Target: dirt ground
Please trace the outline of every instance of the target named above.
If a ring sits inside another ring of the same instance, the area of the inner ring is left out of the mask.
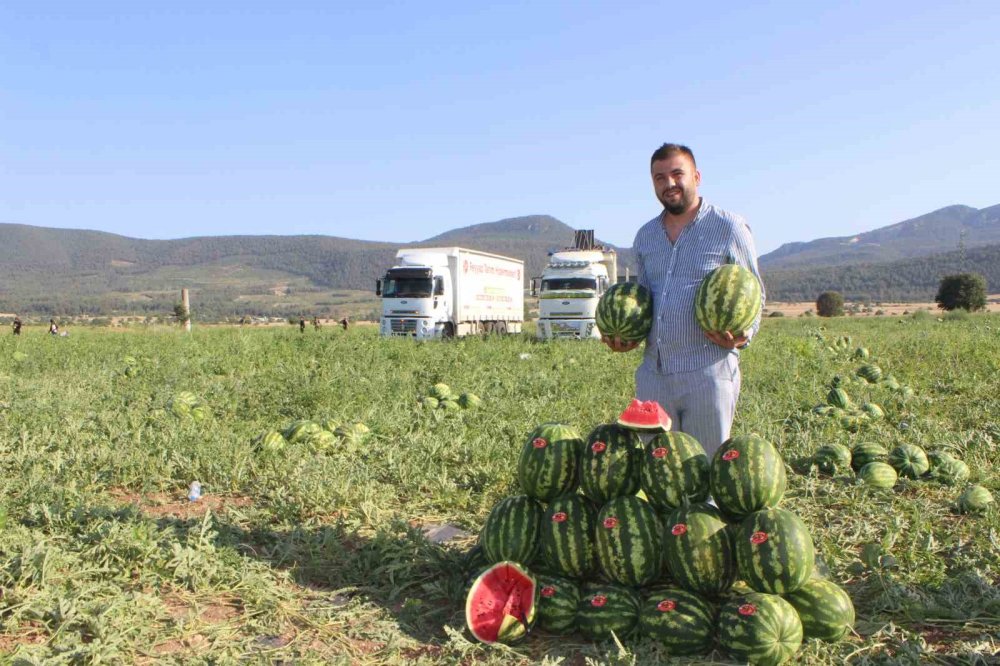
[[[923,309],[933,312],[940,312],[935,302],[922,303],[896,303],[882,302],[880,303],[871,303],[868,307],[869,311],[865,311],[865,305],[859,304],[861,310],[854,314],[857,316],[897,316]],[[775,302],[769,301],[766,306],[765,316],[778,310],[785,316],[798,316],[807,311],[811,311],[815,314],[815,302]],[[993,294],[987,297],[987,311],[992,312],[1000,312],[1000,294]],[[852,302],[845,302],[845,312],[852,306]]]

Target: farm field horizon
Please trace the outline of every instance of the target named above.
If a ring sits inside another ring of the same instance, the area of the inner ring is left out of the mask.
[[[116,330],[79,326],[66,338],[32,334],[0,337],[0,655],[14,663],[553,663],[649,663],[668,660],[662,648],[645,638],[600,644],[536,632],[512,648],[476,644],[464,629],[465,557],[493,504],[517,491],[516,466],[521,447],[534,427],[545,422],[569,423],[583,435],[615,418],[632,398],[641,351],[617,355],[593,340],[537,342],[530,335],[428,342],[378,338],[375,326],[311,329],[196,325],[191,335],[162,327]],[[812,532],[825,576],[847,590],[857,610],[856,630],[840,643],[803,642],[796,664],[997,663],[1000,647],[1000,514],[961,515],[954,507],[963,487],[903,480],[890,491],[857,484],[853,475],[822,476],[807,460],[822,444],[872,442],[891,448],[904,442],[953,452],[972,468],[972,480],[997,493],[1000,481],[995,465],[1000,438],[1000,314],[949,314],[933,311],[887,317],[765,318],[759,335],[740,359],[744,383],[732,434],[756,433],[776,445],[786,463],[790,485],[781,506],[799,513]],[[860,362],[829,345],[843,336],[868,349],[880,368],[913,388],[913,398],[901,400],[877,387],[851,382],[847,390],[883,403],[885,418],[853,433],[811,411],[825,400],[833,376],[852,377]],[[303,419],[343,426],[345,435],[323,448],[292,443],[276,454],[257,445],[260,435]],[[437,382],[482,398],[480,406],[453,412],[428,409],[419,402]],[[197,420],[174,408],[183,392],[206,409]],[[202,499],[187,501],[191,481],[202,483]],[[734,663],[717,650],[710,663]]]

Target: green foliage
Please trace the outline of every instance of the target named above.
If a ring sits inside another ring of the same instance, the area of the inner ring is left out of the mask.
[[[844,301],[843,297],[839,292],[833,291],[825,291],[818,296],[816,302],[816,310],[818,315],[822,317],[836,317],[843,316],[844,312]]]
[[[935,300],[940,308],[950,311],[961,309],[971,312],[984,309],[986,305],[986,280],[982,275],[971,273],[961,273],[963,274],[946,275],[941,281]]]

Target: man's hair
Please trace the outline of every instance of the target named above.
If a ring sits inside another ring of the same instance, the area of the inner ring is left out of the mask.
[[[669,143],[665,143],[653,152],[650,163],[651,166],[657,161],[663,160],[677,154],[682,154],[687,156],[691,161],[693,165],[697,168],[696,160],[691,149],[684,145]]]

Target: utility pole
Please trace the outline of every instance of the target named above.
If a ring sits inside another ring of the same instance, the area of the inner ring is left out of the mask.
[[[184,314],[184,328],[186,332],[190,333],[191,329],[191,312],[190,307],[189,292],[187,288],[182,288],[181,293],[181,301]]]

